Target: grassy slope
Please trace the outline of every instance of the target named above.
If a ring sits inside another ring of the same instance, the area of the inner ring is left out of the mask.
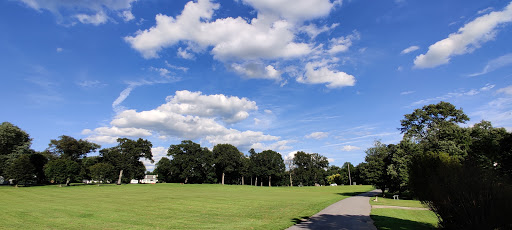
[[[432,211],[426,210],[407,210],[401,209],[381,208],[371,210],[371,218],[373,219],[376,226],[379,230],[391,230],[395,229],[408,230],[408,229],[413,230],[434,229],[437,224],[437,217]],[[418,201],[414,200],[396,200],[378,197],[378,202],[374,202],[372,197],[370,201],[370,205],[383,205],[407,207],[414,207],[421,208],[426,207]]]
[[[50,228],[123,229],[127,228],[148,229],[174,229],[178,228],[197,229],[282,229],[292,225],[294,219],[312,215],[334,202],[347,197],[343,194],[368,191],[373,188],[369,186],[307,187],[301,188],[236,186],[204,185],[156,184],[158,185],[130,185],[80,186],[64,187],[50,186],[19,188],[0,186],[0,197],[2,197],[2,206],[0,213],[3,223],[1,227],[23,229]]]

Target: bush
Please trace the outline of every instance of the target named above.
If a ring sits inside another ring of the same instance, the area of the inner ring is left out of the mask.
[[[494,171],[484,169],[471,162],[460,162],[455,158],[443,153],[435,153],[429,152],[414,157],[411,169],[411,186],[420,200],[427,205],[438,215],[440,228],[449,229],[512,229],[512,222],[510,218],[510,210],[512,207],[512,188],[506,179],[498,176]]]

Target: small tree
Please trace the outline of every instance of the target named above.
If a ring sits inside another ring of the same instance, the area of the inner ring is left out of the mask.
[[[99,181],[99,183],[103,183],[107,181],[107,180],[111,180],[115,178],[115,173],[114,168],[111,164],[107,163],[98,163],[90,167],[90,170],[92,179]]]
[[[57,159],[49,162],[45,167],[45,173],[47,178],[55,183],[61,184],[65,181],[66,186],[69,186],[70,182],[74,180],[78,176],[80,169],[78,163],[68,159]]]
[[[24,154],[13,161],[11,165],[7,168],[7,173],[9,176],[9,178],[14,179],[16,186],[20,183],[25,184],[25,185],[31,182],[35,179],[35,168],[31,163],[29,155]]]

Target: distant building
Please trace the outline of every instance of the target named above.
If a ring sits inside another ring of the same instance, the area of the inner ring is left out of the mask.
[[[134,179],[133,178],[130,182],[130,184],[137,184],[140,182],[138,180]]]
[[[158,175],[145,175],[144,179],[140,180],[139,182],[143,184],[154,184],[158,182],[158,178],[157,180]]]

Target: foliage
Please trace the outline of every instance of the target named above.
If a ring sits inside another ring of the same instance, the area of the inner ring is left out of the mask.
[[[344,183],[343,182],[342,178],[340,174],[335,174],[328,176],[326,179],[328,184],[332,184],[335,183],[340,185]]]
[[[44,166],[48,163],[48,158],[44,155],[41,153],[35,153],[29,155],[30,163],[33,165],[34,169],[35,182],[38,184],[42,184],[46,183],[46,178],[44,170]]]
[[[56,159],[48,162],[45,166],[45,174],[48,179],[54,183],[60,184],[65,183],[68,187],[71,181],[75,180],[80,170],[80,167],[78,163],[69,159]]]
[[[174,175],[173,182],[192,183],[216,183],[213,161],[213,155],[211,151],[206,148],[201,147],[200,145],[189,140],[184,140],[178,145],[171,145],[168,150],[168,156],[172,156],[171,165],[172,175]]]
[[[229,184],[237,184],[240,173],[241,163],[241,159],[243,155],[236,147],[230,144],[218,144],[214,146],[212,153],[213,155],[215,168],[217,179],[224,184],[225,177],[227,180],[225,181]]]
[[[31,143],[31,139],[28,133],[22,130],[18,127],[8,122],[3,122],[0,126],[0,155],[8,155],[16,152],[18,148],[28,148]]]
[[[90,167],[90,171],[92,179],[95,180],[99,181],[101,183],[105,183],[105,182],[114,180],[116,175],[115,174],[114,168],[111,164],[107,163],[98,163]]]
[[[118,145],[110,148],[100,150],[100,154],[103,158],[104,161],[113,165],[117,174],[121,169],[123,172],[122,183],[129,183],[131,179],[141,179],[144,177],[146,169],[144,165],[140,160],[140,158],[144,158],[149,160],[153,162],[151,149],[152,145],[150,141],[139,138],[137,141],[124,138],[117,139]]]
[[[0,186],[0,193],[2,197],[2,211],[2,221],[2,228],[12,229],[176,229],[285,229],[294,224],[294,219],[313,215],[331,204],[348,197],[340,194],[358,193],[372,190],[372,186],[304,187],[275,187],[223,186],[215,184],[175,184],[168,183],[152,185],[115,185],[95,186],[84,185],[61,188],[54,186],[23,187],[16,189],[6,186]]]
[[[296,167],[294,170],[295,177],[297,182],[306,185],[314,185],[317,183],[321,185],[325,185],[326,171],[329,165],[327,158],[317,153],[310,154],[300,151],[295,154],[293,161],[294,160]]]
[[[32,164],[30,160],[30,156],[26,154],[24,154],[13,161],[7,168],[7,174],[9,178],[14,179],[16,184],[20,183],[25,184],[30,183],[34,180],[35,176],[35,168]]]
[[[156,163],[154,173],[158,175],[158,180],[161,182],[165,182],[167,183],[172,182],[172,175],[173,177],[172,171],[172,167],[171,162],[168,158],[164,157],[162,157],[161,160]]]
[[[83,140],[77,140],[71,136],[61,135],[58,140],[52,139],[47,150],[60,158],[64,158],[76,161],[84,156],[89,153],[95,151],[101,147],[100,145]]]

